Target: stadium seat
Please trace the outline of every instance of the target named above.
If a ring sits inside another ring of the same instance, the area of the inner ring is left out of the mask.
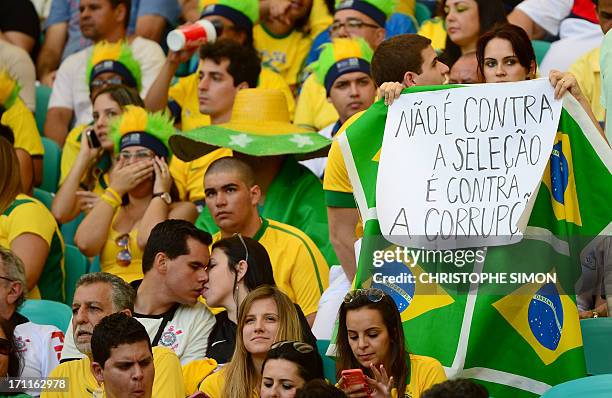
[[[80,223],[84,217],[83,213],[81,213],[74,219],[66,223],[62,224],[60,228],[62,235],[64,239],[64,243],[67,244],[74,245],[74,236],[78,227]]]
[[[57,190],[60,176],[61,154],[61,150],[58,144],[54,141],[46,137],[42,137],[42,140],[45,152],[43,159],[43,179],[40,188],[48,192],[55,193]]]
[[[548,51],[551,45],[551,43],[547,41],[537,40],[532,40],[532,44],[534,49],[537,64],[540,65],[544,57]]]
[[[323,365],[324,375],[327,380],[331,383],[336,383],[336,370],[335,361],[329,357],[325,355],[325,354],[331,341],[327,340],[317,340],[317,348],[321,357],[323,361]]]
[[[612,346],[610,343],[610,338],[612,335],[612,318],[594,318],[590,319],[584,319],[580,321],[583,339],[584,351],[587,370],[587,373],[593,375],[612,374]]]
[[[612,396],[612,375],[600,375],[596,376],[585,377],[560,384],[555,386],[544,393],[540,398],[565,398],[569,397],[592,398],[608,398]]]
[[[44,130],[44,126],[46,117],[48,104],[51,93],[51,88],[45,85],[37,85],[35,89],[36,96],[36,100],[35,117],[38,130],[42,137]]]
[[[65,302],[71,306],[74,295],[76,283],[82,275],[88,272],[89,264],[88,258],[81,253],[78,248],[70,244],[66,244],[65,257],[65,270],[66,274],[65,285]]]
[[[33,197],[37,199],[45,205],[50,212],[53,199],[53,194],[42,189],[37,188],[33,188]]]
[[[432,13],[430,9],[426,5],[419,2],[417,2],[415,6],[415,17],[419,25],[419,26],[425,21],[431,18],[432,17]]]
[[[72,313],[71,307],[67,306],[66,304],[54,301],[44,300],[29,299],[19,308],[18,312],[25,316],[31,321],[38,324],[54,325],[65,333],[70,324]]]

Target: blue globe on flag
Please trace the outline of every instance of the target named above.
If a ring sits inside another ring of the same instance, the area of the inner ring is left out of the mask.
[[[376,269],[375,274],[381,274],[375,279],[379,280],[383,277],[390,276],[394,277],[397,283],[383,283],[372,281],[371,288],[377,288],[382,290],[393,299],[397,306],[400,313],[406,310],[410,305],[413,299],[415,291],[414,275],[409,267],[407,267],[404,263],[398,261],[386,262],[380,267]]]
[[[564,318],[562,303],[556,286],[552,282],[542,286],[534,295],[529,303],[528,316],[529,326],[533,335],[541,345],[552,351],[556,350],[560,342],[563,328]]]

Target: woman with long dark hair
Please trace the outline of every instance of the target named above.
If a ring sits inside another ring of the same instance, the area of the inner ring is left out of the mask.
[[[337,352],[336,366],[339,385],[349,397],[363,396],[365,387],[357,385],[348,385],[342,375],[342,370],[361,369],[365,375],[373,397],[403,397],[407,395],[413,398],[417,398],[432,385],[445,381],[446,376],[440,363],[435,358],[411,354],[407,351],[401,317],[394,300],[380,289],[371,288],[354,290],[347,293],[340,308],[336,346]]]

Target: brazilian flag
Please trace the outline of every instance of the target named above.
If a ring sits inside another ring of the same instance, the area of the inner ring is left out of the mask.
[[[576,100],[568,93],[563,100],[563,108],[551,155],[537,192],[523,240],[513,245],[473,249],[485,254],[481,258],[464,262],[459,272],[477,274],[506,272],[510,273],[554,275],[555,278],[518,280],[513,283],[446,283],[421,277],[457,271],[456,263],[439,258],[413,257],[373,264],[374,250],[395,248],[382,237],[376,214],[376,188],[378,168],[388,108],[380,101],[347,126],[337,138],[364,225],[364,236],[358,261],[356,287],[379,287],[395,299],[404,322],[407,346],[410,352],[434,357],[442,363],[449,377],[468,377],[484,384],[495,397],[537,397],[554,385],[586,375],[576,300],[576,282],[580,275],[580,255],[597,236],[609,235],[612,228],[612,152]],[[450,89],[441,87],[411,87],[403,93]]]

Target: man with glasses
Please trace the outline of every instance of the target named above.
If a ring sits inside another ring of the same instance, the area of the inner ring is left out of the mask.
[[[363,38],[374,51],[384,39],[386,34],[385,25],[387,19],[393,11],[393,2],[386,0],[345,0],[339,2],[335,9],[334,20],[330,28],[331,38]],[[325,87],[318,80],[314,74],[306,78],[297,103],[294,122],[299,125],[319,131],[338,120],[339,116],[335,108],[327,99]]]
[[[13,252],[0,246],[0,316],[15,325],[14,334],[15,343],[22,358],[23,369],[19,377],[45,378],[59,363],[59,359],[65,335],[56,326],[35,324],[17,311],[24,302],[27,291],[26,277],[23,263]],[[41,393],[27,392],[33,396],[37,396]],[[0,351],[0,354],[9,354]]]
[[[127,33],[131,4],[131,0],[80,0],[80,27],[84,36],[90,38],[94,44],[106,41],[113,43],[121,41],[127,41],[135,59],[139,62],[142,76],[142,86],[141,95],[145,96],[163,64],[164,54],[159,44],[141,37],[128,38]],[[90,46],[66,58],[59,67],[53,85],[52,93],[49,102],[44,131],[45,136],[52,138],[62,146],[73,120],[75,125],[91,123],[92,119],[90,95],[85,76],[92,47]]]
[[[48,377],[61,378],[67,378],[69,386],[68,391],[60,392],[43,392],[41,398],[66,398],[101,397],[103,388],[99,384],[92,372],[91,364],[93,359],[92,350],[92,337],[94,330],[104,318],[112,314],[122,313],[128,316],[134,315],[134,305],[135,293],[133,288],[120,278],[114,275],[103,272],[84,274],[78,281],[72,305],[73,317],[71,323],[72,327],[67,331],[66,344],[62,353],[62,363],[53,370]],[[181,366],[176,354],[171,349],[164,347],[153,347],[152,352],[155,371],[155,378],[153,382],[153,397],[181,398],[185,397],[185,388],[183,382]],[[75,351],[77,355],[68,355],[68,351]],[[149,339],[152,333],[147,331]]]
[[[255,182],[254,171],[244,162],[231,156],[214,161],[205,173],[204,186],[207,207],[220,231],[214,235],[213,241],[239,234],[255,239],[264,246],[270,257],[274,278],[278,287],[295,303],[301,307],[310,325],[314,322],[321,294],[328,285],[329,272],[327,262],[313,241],[302,231],[289,225],[260,217],[258,209],[258,203],[261,197],[261,189]]]
[[[144,250],[142,261],[143,279],[130,283],[136,292],[133,310],[133,316],[145,326],[154,346],[160,345],[172,349],[178,356],[183,365],[195,359],[202,359],[205,355],[209,334],[215,322],[214,317],[207,307],[198,301],[207,276],[205,269],[209,260],[209,246],[212,238],[208,233],[197,229],[193,224],[182,220],[166,220],[156,225],[152,230]],[[80,356],[76,348],[73,334],[68,331],[61,360]]]

